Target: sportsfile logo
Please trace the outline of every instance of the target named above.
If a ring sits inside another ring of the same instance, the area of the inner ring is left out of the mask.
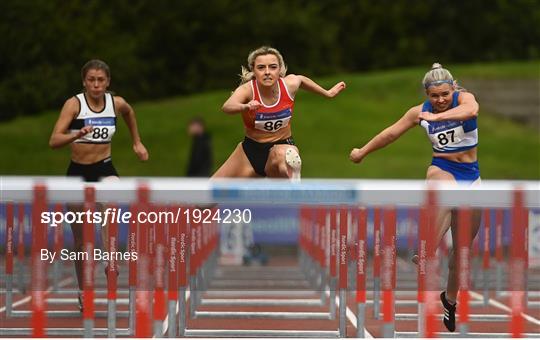
[[[131,212],[120,209],[112,208],[107,208],[104,212],[100,211],[92,211],[90,210],[74,212],[70,211],[66,212],[41,212],[41,223],[45,223],[53,227],[67,223],[71,224],[76,223],[81,224],[85,223],[94,224],[123,223],[129,223],[132,216]]]
[[[166,224],[173,223],[177,224],[182,217],[188,223],[196,223],[209,224],[218,223],[227,224],[250,223],[252,218],[252,214],[250,209],[185,209],[179,208],[175,210],[163,211],[139,211],[136,215],[136,221],[139,223],[153,223]],[[104,211],[94,211],[88,210],[84,211],[52,212],[47,211],[41,213],[41,222],[49,225],[55,227],[64,223],[74,223],[81,224],[85,223],[94,224],[99,224],[120,223],[125,224],[130,223],[133,216],[132,212],[119,208],[108,208]]]

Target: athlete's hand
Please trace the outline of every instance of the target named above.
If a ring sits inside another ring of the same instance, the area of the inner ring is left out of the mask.
[[[328,98],[333,98],[337,96],[340,92],[346,88],[346,83],[342,81],[334,85],[329,91],[328,89],[327,94]]]
[[[365,156],[360,148],[354,148],[353,149],[350,154],[349,158],[352,162],[356,163],[360,163]]]
[[[253,111],[257,110],[262,107],[262,105],[259,101],[255,100],[252,100],[246,104],[245,109],[247,111]]]
[[[76,134],[76,139],[82,138],[84,136],[89,133],[93,131],[93,126],[89,125],[87,126],[85,126],[79,130]]]
[[[436,121],[438,120],[438,116],[437,115],[430,112],[420,112],[418,115],[418,119],[419,121],[423,120],[430,121]]]
[[[137,156],[141,161],[147,161],[149,157],[148,151],[146,149],[144,145],[140,142],[133,144],[133,150]]]

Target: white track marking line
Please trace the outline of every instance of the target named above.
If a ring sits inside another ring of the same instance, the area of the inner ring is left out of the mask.
[[[27,303],[32,300],[31,293],[30,295],[17,301],[12,304],[12,307],[16,307]],[[73,278],[70,277],[63,280],[59,282],[58,287],[62,287],[72,282]],[[52,291],[53,287],[54,286],[49,286],[47,290],[45,292],[46,294]],[[5,306],[0,308],[0,313],[2,313],[6,311],[7,306]]]
[[[163,327],[163,334],[165,334],[168,330],[168,323],[169,313],[167,313],[166,317],[163,322],[162,329]],[[185,300],[186,301],[189,299],[190,295],[190,291],[186,289],[186,293]],[[176,317],[176,315],[179,311],[179,305],[180,304],[176,303],[176,314],[173,316]],[[155,335],[152,337],[155,338]],[[167,301],[169,301],[168,298]],[[178,325],[177,326],[178,328]],[[178,335],[177,336],[178,338]]]
[[[490,298],[488,301],[489,304],[497,308],[507,312],[509,313],[513,312],[511,311],[513,310],[504,304],[494,299]],[[540,320],[537,319],[529,315],[522,312],[521,315],[528,321],[534,324],[539,325],[540,325]],[[469,291],[472,297],[479,300],[483,300],[483,295],[480,294],[473,291]]]
[[[347,318],[356,329],[357,327],[356,316],[352,310],[351,311],[347,305],[346,308],[346,314]],[[365,338],[374,338],[368,330],[364,326]],[[339,299],[337,295],[337,293],[335,298],[336,304],[336,309],[339,308]],[[327,297],[331,296],[328,290],[325,292]]]

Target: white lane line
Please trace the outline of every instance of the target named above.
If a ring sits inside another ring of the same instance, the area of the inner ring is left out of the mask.
[[[347,305],[346,308],[346,316],[347,318],[356,329],[357,327],[356,315],[351,311]],[[374,338],[365,327],[364,326],[365,338]],[[339,299],[337,295],[337,293],[335,298],[336,304],[336,309],[340,308],[339,307]],[[328,290],[325,292],[327,297],[331,296],[330,295],[330,293]]]
[[[31,299],[31,295],[28,296],[17,301],[12,304],[13,308],[27,303],[32,300]],[[58,287],[63,287],[72,282],[73,278],[70,277],[63,280],[59,282]],[[53,287],[54,286],[49,286],[47,290],[45,292],[46,294],[52,291]],[[0,313],[2,313],[6,311],[7,306],[5,306],[0,308]]]
[[[165,319],[164,319],[162,327],[163,331],[162,333],[165,334],[168,330],[168,322],[169,314],[168,312]],[[190,291],[188,290],[186,290],[185,301],[187,302],[190,296]],[[174,316],[175,318],[178,313],[179,311],[179,305],[180,304],[176,303],[176,313]],[[155,335],[152,337],[155,338]],[[168,299],[165,301],[169,301]],[[177,326],[178,328],[178,325]]]
[[[493,306],[509,313],[512,313],[512,309],[507,306],[504,304],[494,299],[490,298],[488,301],[489,304]],[[528,321],[534,324],[539,325],[540,325],[540,320],[537,319],[529,315],[522,312],[521,315]],[[483,300],[483,295],[480,294],[473,291],[469,291],[472,297],[479,300]]]

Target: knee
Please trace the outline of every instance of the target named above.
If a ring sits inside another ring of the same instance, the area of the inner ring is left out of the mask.
[[[272,177],[287,177],[287,170],[285,160],[284,162],[285,156],[285,151],[280,148],[273,147],[270,151],[265,169],[265,172]]]

